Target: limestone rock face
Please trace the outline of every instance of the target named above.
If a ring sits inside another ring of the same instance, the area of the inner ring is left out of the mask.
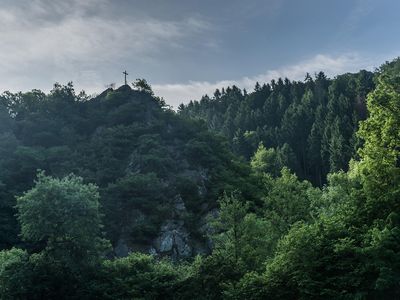
[[[138,208],[129,213],[130,216],[124,222],[124,226],[120,231],[121,236],[115,245],[114,253],[118,256],[127,256],[130,252],[139,250],[157,256],[168,256],[175,260],[188,258],[194,255],[201,254],[205,254],[210,252],[209,243],[206,238],[201,238],[207,234],[207,230],[203,230],[205,219],[200,216],[209,212],[209,207],[205,200],[207,195],[207,183],[209,179],[208,170],[199,166],[192,170],[178,147],[168,146],[164,148],[168,155],[180,161],[181,169],[161,179],[162,187],[173,192],[167,196],[166,202],[169,206],[165,218],[161,223],[156,236],[151,237],[148,243],[135,241],[135,236],[132,232],[132,228],[139,226],[146,227],[146,222],[149,222],[151,211],[141,212]],[[191,182],[197,189],[194,190],[197,195],[200,202],[197,220],[194,224],[192,221],[190,228],[187,223],[187,218],[193,218],[193,212],[188,211],[185,200],[176,188],[177,184],[177,178],[183,178]],[[131,153],[126,172],[135,176],[139,176],[145,172],[146,153],[142,153],[136,149]],[[198,234],[193,234],[194,229]]]
[[[157,253],[161,255],[168,255],[174,259],[191,257],[192,253],[192,248],[190,245],[190,237],[189,233],[185,227],[183,221],[172,220],[168,220],[161,226],[160,235],[154,240],[154,247]]]
[[[161,225],[157,235],[153,240],[146,244],[137,244],[132,236],[127,231],[123,231],[121,236],[118,240],[114,247],[114,255],[118,257],[123,257],[127,256],[134,251],[138,251],[148,253],[157,256],[162,257],[166,256],[170,257],[174,260],[189,258],[195,255],[200,254],[200,255],[210,253],[212,246],[211,240],[207,237],[211,232],[211,228],[209,225],[209,220],[217,215],[218,211],[214,209],[205,213],[199,220],[197,227],[198,234],[195,236],[188,230],[187,225],[184,220],[188,213],[183,199],[179,193],[173,199],[171,207],[170,217],[164,221]],[[139,225],[146,219],[146,216],[138,210],[135,210],[130,213],[130,226]]]

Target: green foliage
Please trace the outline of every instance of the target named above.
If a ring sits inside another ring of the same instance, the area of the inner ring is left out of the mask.
[[[99,195],[96,186],[91,184],[83,184],[83,179],[72,175],[68,176],[62,179],[57,179],[43,175],[45,174],[40,172],[33,188],[17,199],[18,219],[21,225],[21,236],[25,241],[45,244],[45,250],[60,259],[66,259],[71,263],[82,265],[82,263],[89,263],[92,257],[96,257],[104,250],[105,242],[100,238],[101,234],[101,227],[99,207]]]
[[[95,282],[97,288],[101,299],[173,299],[177,289],[185,278],[186,268],[174,266],[170,261],[163,260],[158,261],[149,255],[134,253],[127,257],[108,261],[105,261],[99,275]]]
[[[288,234],[280,241],[276,255],[268,265],[264,275],[265,285],[264,297],[275,297],[281,299],[318,299],[322,298],[361,299],[394,299],[399,297],[399,262],[397,258],[400,250],[398,226],[398,198],[399,174],[397,162],[398,154],[398,132],[397,128],[399,112],[395,107],[398,103],[398,91],[396,85],[396,71],[399,64],[397,60],[383,66],[377,80],[377,88],[368,98],[369,118],[361,124],[359,135],[366,141],[360,151],[360,161],[353,162],[348,173],[333,174],[329,178],[329,185],[325,188],[322,197],[313,205],[318,213],[314,223],[297,225],[291,228]],[[336,127],[341,125],[336,121]]]
[[[108,228],[109,236],[112,241],[119,238],[119,233],[123,227],[136,242],[147,242],[157,234],[160,225],[163,219],[166,215],[167,208],[167,198],[168,192],[160,180],[155,173],[149,173],[147,174],[131,174],[117,180],[116,183],[109,184],[105,190],[103,200],[105,211],[109,219],[105,221]],[[139,216],[134,218],[136,212]]]
[[[197,234],[197,224],[202,216],[196,213],[202,207],[216,207],[218,198],[224,190],[243,189],[250,201],[255,199],[254,184],[246,180],[251,170],[230,153],[224,139],[207,132],[206,126],[201,122],[184,119],[162,105],[161,99],[154,97],[143,79],[135,91],[126,85],[116,90],[109,89],[91,100],[82,93],[76,94],[71,83],[63,87],[57,83],[49,94],[36,91],[14,94],[5,92],[0,98],[0,208],[0,242],[2,248],[9,248],[18,242],[18,228],[15,216],[15,198],[32,187],[38,168],[52,176],[63,177],[71,173],[81,176],[85,182],[92,182],[99,186],[107,235],[114,244],[121,236],[133,243],[150,243],[159,230],[163,220],[173,217],[173,200],[182,192],[186,195],[182,197],[189,214],[182,216],[193,234]],[[190,193],[180,184],[181,178],[186,178],[191,184],[192,188]],[[140,222],[133,222],[137,215]]]
[[[261,142],[251,161],[251,165],[254,170],[258,172],[262,172],[269,173],[275,175],[277,175],[275,170],[280,170],[283,166],[280,161],[277,154],[275,149],[273,148],[266,149],[262,143]]]
[[[224,253],[233,255],[233,259],[236,263],[241,258],[242,250],[242,240],[244,236],[244,219],[248,209],[247,205],[240,202],[236,195],[232,194],[230,197],[225,193],[219,202],[220,208],[219,214],[217,219],[214,223],[214,231],[222,231],[222,233],[215,236],[215,249],[224,251]]]
[[[369,272],[374,275],[372,283],[375,291],[372,293],[379,297],[396,298],[400,296],[400,262],[399,258],[400,252],[400,242],[398,237],[400,236],[399,216],[393,212],[383,226],[375,226],[370,229],[365,236],[365,245],[361,251],[367,260],[366,267]]]
[[[275,177],[279,175],[282,168],[286,166],[296,166],[295,163],[296,160],[293,152],[288,144],[284,144],[282,147],[266,149],[261,142],[258,148],[254,155],[251,159],[250,164],[253,169],[257,172],[262,173],[268,173]]]
[[[24,240],[33,244],[30,248],[31,254],[24,250],[14,248],[10,250],[4,250],[0,252],[0,295],[2,299],[77,299],[88,298],[86,284],[93,275],[94,270],[100,266],[101,259],[107,249],[108,243],[101,236],[101,228],[97,186],[90,184],[84,184],[82,178],[72,175],[59,179],[46,176],[41,171],[33,188],[17,199],[18,218],[21,224],[21,235]]]
[[[180,116],[165,108],[145,81],[138,82],[135,92],[126,85],[115,91],[110,89],[90,101],[83,93],[76,95],[71,84],[64,86],[58,85],[47,95],[37,91],[16,94],[4,93],[0,98],[0,246],[11,250],[0,250],[0,299],[396,299],[400,298],[400,163],[400,59],[384,64],[375,74],[364,71],[354,74],[344,74],[330,81],[322,72],[299,83],[280,79],[264,85],[257,84],[253,93],[242,92],[235,86],[215,92],[214,97],[180,106]],[[115,245],[122,237],[129,245],[148,246],[157,235],[164,220],[179,220],[188,228],[191,237],[206,233],[213,248],[209,255],[195,257],[193,261],[175,261],[133,252],[126,258],[112,258],[102,234],[100,197],[106,219],[106,233]],[[377,87],[368,97],[369,118],[362,122],[356,137],[359,120],[368,117],[363,100],[373,87],[373,75]],[[20,249],[10,247],[16,244],[15,208],[21,228]],[[228,144],[251,163],[238,159],[229,151]],[[63,178],[59,179],[40,173],[33,183],[38,168]],[[176,200],[184,201],[184,213],[176,210]],[[226,136],[229,141],[206,130],[206,126]],[[211,211],[214,218],[205,224],[203,216]],[[188,116],[207,121],[192,121]],[[303,178],[311,180],[319,189]]]
[[[13,249],[0,251],[0,299],[25,299],[28,294],[30,290],[31,284],[31,276],[33,275],[33,271],[29,263],[29,256],[27,252],[21,249],[11,248]]]
[[[183,116],[205,120],[210,129],[226,136],[232,149],[235,153],[243,156],[246,160],[250,160],[260,143],[267,145],[269,149],[263,155],[268,157],[268,172],[272,172],[276,177],[283,166],[289,167],[300,177],[320,186],[324,185],[328,171],[347,170],[349,161],[355,153],[357,145],[354,135],[358,128],[358,120],[366,118],[365,96],[374,88],[373,73],[364,71],[358,73],[341,75],[331,81],[321,72],[316,75],[314,80],[309,75],[304,82],[299,82],[279,79],[263,85],[258,84],[252,93],[245,93],[234,86],[228,88],[222,92],[217,91],[212,99],[206,96],[199,101],[193,101],[186,105],[180,106],[179,113]]]
[[[347,161],[354,153],[351,143],[345,142],[351,139],[354,119],[347,114],[354,93],[365,93],[363,82],[370,80],[364,71],[359,74],[359,85],[354,92],[349,74],[335,80],[326,95],[326,113],[321,105],[318,111],[318,123],[325,118],[327,126],[321,131],[319,125],[313,125],[309,141],[311,150],[322,152],[320,157],[317,152],[310,155],[316,165],[338,172],[328,176],[328,184],[320,191],[307,182],[301,182],[285,168],[279,177],[274,172],[278,166],[269,167],[278,161],[276,148],[267,149],[261,145],[251,161],[255,173],[270,172],[263,175],[264,205],[256,210],[257,214],[241,213],[239,202],[227,202],[233,210],[228,210],[223,202],[220,209],[233,215],[240,215],[237,228],[246,228],[244,220],[249,217],[268,224],[257,236],[268,235],[270,250],[260,255],[260,261],[264,261],[265,269],[247,268],[250,264],[236,264],[233,255],[223,254],[231,259],[239,273],[235,273],[228,269],[219,269],[223,274],[208,273],[214,281],[220,281],[212,287],[218,293],[208,298],[249,299],[395,299],[400,296],[399,277],[399,217],[398,196],[400,179],[399,174],[399,110],[397,106],[400,101],[398,84],[399,60],[383,65],[377,78],[377,89],[368,96],[369,118],[360,125],[359,136],[365,141],[359,153],[360,160],[351,162],[347,173]],[[215,251],[210,257],[221,268],[224,264],[216,258],[223,252]],[[241,249],[256,239],[252,237],[251,241],[240,240]],[[232,225],[225,228],[225,232],[219,234],[223,236],[232,231]],[[232,245],[232,239],[226,239],[225,244]],[[313,98],[308,94],[308,102]]]
[[[189,270],[188,275],[181,288],[177,293],[176,298],[180,299],[191,299],[194,297],[201,300],[212,299],[222,299],[226,289],[241,278],[244,272],[244,268],[239,263],[239,265],[233,260],[233,256],[225,256],[222,252],[217,252],[209,257],[196,257]]]
[[[220,206],[219,216],[213,222],[213,230],[216,234],[213,236],[214,246],[214,252],[225,257],[231,256],[234,263],[242,268],[246,268],[252,270],[260,268],[264,260],[270,253],[270,238],[268,235],[269,227],[269,223],[265,220],[249,212],[248,204],[240,201],[237,195],[233,194],[229,196],[225,193],[219,202]]]
[[[297,222],[302,221],[308,222],[312,220],[314,202],[320,197],[320,193],[319,189],[313,187],[309,182],[303,181],[299,181],[296,175],[290,173],[287,168],[283,168],[281,172],[281,176],[275,179],[267,175],[264,177],[264,181],[266,193],[264,200],[263,214],[264,214],[267,221],[271,224],[270,237],[271,241],[277,241],[283,234],[287,233],[291,226]]]
[[[360,124],[359,136],[365,141],[364,146],[360,151],[361,160],[357,170],[362,174],[367,204],[365,213],[372,218],[377,217],[384,218],[392,212],[400,213],[400,205],[398,200],[400,195],[400,190],[399,186],[400,178],[400,111],[400,92],[398,83],[400,60],[398,59],[390,63],[383,65],[377,80],[377,88],[368,96],[368,108],[370,115],[368,119]]]
[[[143,79],[136,79],[134,83],[132,84],[134,88],[139,89],[137,90],[142,91],[148,93],[153,94],[152,88],[151,87],[146,80],[146,79],[141,78]]]

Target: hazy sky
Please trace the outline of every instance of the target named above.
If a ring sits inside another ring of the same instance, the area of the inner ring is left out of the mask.
[[[55,82],[65,83],[72,81],[78,90],[84,89],[89,94],[101,92],[107,84],[114,83],[120,86],[123,82],[122,72],[126,69],[129,73],[128,79],[131,83],[136,78],[146,78],[158,95],[163,97],[176,108],[179,103],[198,98],[205,93],[212,94],[215,88],[235,84],[242,88],[252,89],[256,81],[264,82],[280,76],[286,76],[291,79],[303,79],[306,72],[324,71],[330,76],[363,68],[372,70],[383,62],[400,55],[399,19],[400,1],[394,0],[178,0],[0,0],[0,90],[25,91],[37,88],[48,92]]]

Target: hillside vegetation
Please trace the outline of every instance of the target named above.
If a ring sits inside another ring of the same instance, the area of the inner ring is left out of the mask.
[[[51,92],[5,93],[0,97],[0,248],[0,299],[382,299],[399,299],[400,293],[400,58],[383,65],[374,73],[364,71],[328,79],[321,73],[302,82],[279,80],[259,86],[251,94],[233,87],[215,93],[214,97],[180,106],[178,113],[172,112],[144,81],[133,89],[124,85],[116,90],[109,89],[90,100],[84,93],[76,94],[71,84],[64,86],[56,85]]]
[[[287,79],[274,80],[261,86],[258,82],[251,94],[234,86],[221,90],[216,90],[213,97],[205,96],[199,101],[192,101],[188,104],[179,106],[179,114],[193,118],[205,120],[210,130],[223,134],[228,140],[232,151],[250,160],[257,148],[262,156],[267,149],[267,155],[271,161],[264,170],[277,175],[281,168],[286,165],[302,178],[311,181],[314,185],[322,186],[326,181],[327,173],[342,170],[347,170],[349,160],[356,155],[356,150],[360,145],[360,140],[356,137],[359,121],[367,118],[366,95],[374,88],[373,73],[364,71],[354,74],[346,74],[338,76],[334,79],[327,78],[323,72],[317,73],[313,79],[308,73],[304,81],[291,81]]]

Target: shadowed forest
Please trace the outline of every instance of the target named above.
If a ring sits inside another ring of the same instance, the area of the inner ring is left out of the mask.
[[[400,299],[400,59],[394,59],[373,72],[365,71],[328,78],[323,72],[307,76],[302,82],[285,78],[257,84],[251,92],[232,85],[172,110],[144,79],[89,97],[84,92],[76,93],[72,84],[56,84],[48,94],[38,90],[16,93],[4,92],[0,98],[0,299],[395,299]]]

